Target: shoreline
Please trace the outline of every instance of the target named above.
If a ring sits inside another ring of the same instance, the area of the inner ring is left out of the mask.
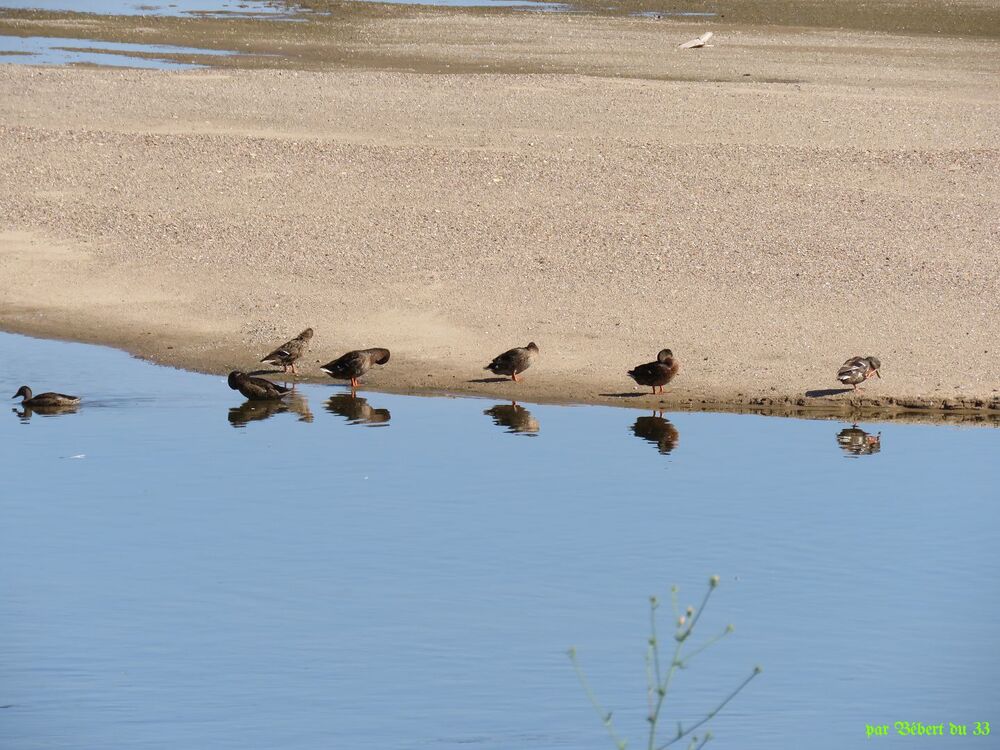
[[[425,363],[424,367],[438,373],[434,383],[421,384],[418,379],[427,372],[412,372],[404,378],[388,369],[373,368],[357,391],[359,395],[369,392],[412,396],[445,398],[454,397],[544,405],[579,406],[603,406],[644,411],[688,413],[700,412],[738,414],[820,420],[885,423],[898,422],[949,425],[1000,427],[1000,396],[990,401],[973,397],[937,398],[905,397],[867,393],[839,397],[823,396],[776,397],[763,395],[720,396],[670,384],[665,394],[652,395],[633,385],[635,392],[607,393],[575,391],[573,397],[562,397],[549,385],[539,383],[532,387],[529,380],[514,384],[510,382],[478,383],[458,368],[444,372]],[[107,340],[80,332],[80,339],[51,335],[51,324],[11,325],[10,316],[1,316],[0,323],[3,333],[113,348],[155,365],[225,378],[234,359],[221,352],[207,357],[181,351],[174,353],[172,345],[161,344],[149,347]],[[324,375],[310,374],[285,379],[280,370],[254,369],[244,362],[243,369],[281,383],[339,386],[346,390],[344,383]],[[539,374],[528,370],[526,379]],[[420,364],[408,363],[416,371]]]

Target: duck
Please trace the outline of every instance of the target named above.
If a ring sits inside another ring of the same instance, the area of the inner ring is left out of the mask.
[[[260,362],[273,364],[282,366],[283,372],[287,372],[290,367],[293,374],[297,374],[294,363],[303,356],[308,349],[310,341],[313,336],[313,329],[309,327],[296,336],[283,344],[260,360]]]
[[[484,369],[499,375],[509,375],[514,382],[519,382],[517,376],[531,366],[539,351],[538,346],[533,342],[529,342],[527,346],[510,349],[494,358]]]
[[[872,356],[853,357],[845,362],[838,371],[837,378],[842,384],[851,384],[856,392],[859,384],[874,376],[881,378],[879,371],[881,364],[879,358]]]
[[[272,382],[266,379],[252,376],[236,369],[228,374],[228,384],[231,389],[240,391],[243,396],[252,401],[259,401],[280,399],[289,394],[292,389]]]
[[[639,365],[627,373],[638,385],[651,386],[653,390],[653,395],[657,393],[657,387],[659,387],[659,392],[663,394],[663,386],[669,383],[679,372],[680,364],[674,357],[671,349],[663,349],[658,353],[656,361]]]
[[[22,406],[30,408],[61,407],[77,406],[80,402],[81,397],[52,392],[45,392],[34,396],[31,389],[28,385],[22,385],[12,398],[22,397]]]
[[[367,349],[350,351],[338,358],[324,365],[320,369],[332,377],[338,379],[350,380],[352,389],[359,387],[358,378],[365,374],[374,364],[383,365],[390,360],[390,350],[383,348],[369,348]]]

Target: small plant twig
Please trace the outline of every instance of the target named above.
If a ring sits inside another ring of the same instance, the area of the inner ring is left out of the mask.
[[[656,747],[656,750],[664,750],[713,718],[740,692],[762,671],[761,667],[755,666],[751,674],[714,709],[703,718],[691,726],[687,729],[682,730],[680,725],[678,725],[678,733],[674,738],[663,744]]]
[[[656,616],[660,601],[654,596],[650,596],[650,630],[645,657],[648,711],[646,719],[649,726],[647,750],[664,750],[690,734],[690,740],[686,750],[701,750],[713,736],[710,730],[700,737],[691,734],[713,718],[762,671],[759,666],[709,713],[686,729],[678,721],[676,736],[658,746],[656,740],[665,701],[677,670],[685,668],[692,659],[734,631],[732,624],[681,658],[683,646],[693,632],[714,590],[719,584],[719,577],[712,575],[709,580],[708,588],[697,610],[689,606],[682,614],[679,604],[677,586],[671,587],[671,602],[677,628],[674,637],[675,644],[669,665],[664,674],[660,656],[660,646]],[[578,661],[575,648],[571,648],[568,653],[580,682],[591,703],[618,749],[625,750],[628,743],[617,734],[612,721],[612,712],[606,711],[597,699],[585,677]]]
[[[571,647],[568,651],[568,655],[572,662],[578,678],[591,703],[600,717],[610,736],[619,750],[624,750],[627,746],[627,742],[619,738],[614,728],[612,712],[605,710],[599,702],[590,687],[580,666],[576,655],[576,651],[575,647]]]

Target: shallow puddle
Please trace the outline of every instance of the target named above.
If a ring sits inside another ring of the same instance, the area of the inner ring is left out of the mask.
[[[90,13],[104,15],[143,15],[166,16],[201,15],[211,16],[258,17],[268,18],[291,15],[294,11],[291,4],[283,2],[270,2],[266,0],[171,0],[165,3],[154,0],[0,0],[0,8],[30,9],[57,12]]]
[[[205,67],[191,60],[183,60],[184,56],[220,56],[237,54],[229,51],[164,45],[121,43],[84,39],[49,37],[23,37],[0,35],[0,64],[12,62],[33,65],[98,65],[102,66],[178,70]]]
[[[16,748],[455,748],[596,750],[611,746],[565,655],[572,644],[597,695],[635,747],[645,731],[645,665],[649,595],[681,585],[681,603],[698,605],[710,573],[722,579],[701,621],[706,636],[734,623],[737,630],[678,674],[667,701],[667,727],[703,717],[758,663],[765,669],[711,724],[717,744],[753,750],[793,746],[837,750],[864,742],[866,724],[996,721],[995,650],[1000,602],[991,590],[1000,569],[1000,517],[995,478],[1000,429],[894,424],[874,425],[727,415],[539,405],[486,399],[409,397],[362,390],[354,398],[338,384],[302,385],[287,404],[248,404],[219,377],[161,368],[104,348],[0,335],[0,392],[8,398],[21,385],[82,395],[77,411],[53,415],[27,413],[13,402],[0,425],[0,464],[6,483],[0,502],[1,746]],[[913,738],[879,737],[879,747],[909,748]]]

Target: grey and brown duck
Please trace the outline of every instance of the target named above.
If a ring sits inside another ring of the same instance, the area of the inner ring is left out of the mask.
[[[383,348],[369,348],[367,349],[351,351],[324,365],[320,369],[332,377],[337,379],[350,380],[352,388],[357,388],[359,378],[369,371],[374,364],[383,365],[390,360],[390,350]]]
[[[260,401],[280,399],[289,394],[292,389],[263,378],[253,376],[238,370],[228,374],[228,384],[231,389],[237,390],[248,399],[254,401]]]
[[[853,385],[854,390],[858,390],[859,384],[874,376],[881,378],[880,371],[881,363],[877,357],[868,356],[866,357],[853,357],[845,362],[838,371],[837,378],[841,383]]]
[[[286,342],[260,360],[263,363],[268,363],[283,366],[283,372],[287,372],[290,367],[293,374],[297,374],[294,363],[303,356],[308,349],[310,341],[313,336],[313,328],[307,328],[294,338]]]
[[[656,361],[639,365],[627,373],[637,384],[652,387],[653,393],[657,394],[658,387],[663,394],[663,387],[670,382],[679,373],[680,365],[670,349],[663,349],[658,353]]]
[[[484,369],[499,375],[510,376],[514,382],[519,382],[517,376],[530,367],[540,351],[535,342],[530,342],[524,347],[513,348],[495,357]]]
[[[26,385],[22,385],[12,398],[22,398],[21,406],[32,408],[43,408],[64,407],[77,406],[80,402],[80,397],[54,392],[45,392],[34,396],[30,387]]]

